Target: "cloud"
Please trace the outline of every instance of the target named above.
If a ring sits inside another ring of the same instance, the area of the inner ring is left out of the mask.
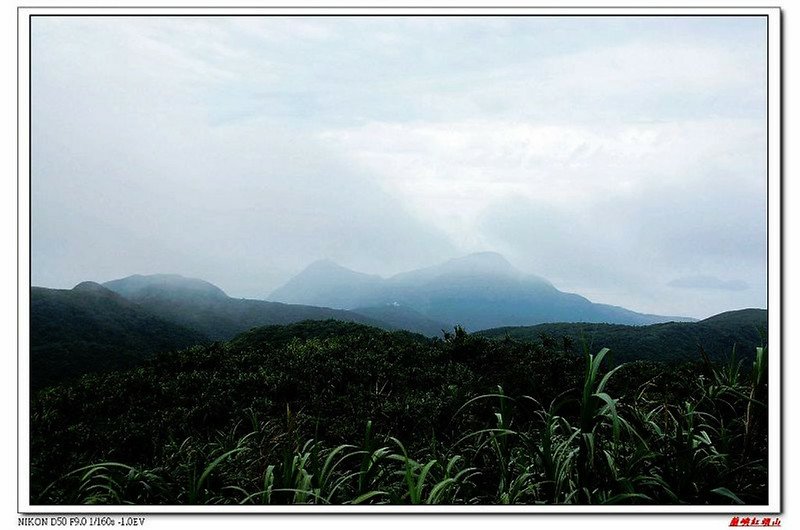
[[[391,192],[402,197],[416,215],[439,227],[465,247],[486,245],[492,235],[483,233],[480,225],[490,209],[511,199],[531,201],[537,210],[558,212],[558,223],[575,224],[584,218],[610,235],[624,233],[633,244],[651,238],[654,249],[666,258],[671,249],[681,249],[680,258],[696,250],[694,242],[704,239],[705,251],[717,256],[747,252],[761,260],[765,230],[764,156],[757,143],[764,132],[763,125],[746,120],[659,123],[557,126],[488,121],[398,124],[374,123],[348,130],[325,133],[329,139]],[[603,237],[598,232],[597,237],[613,240],[616,247],[628,246],[616,237]]]
[[[59,46],[63,39],[78,47],[71,30],[46,46],[42,38],[35,49],[33,135],[33,282],[66,287],[85,279],[105,280],[133,273],[179,272],[216,281],[233,295],[262,296],[311,261],[327,256],[352,267],[396,272],[449,257],[455,252],[447,239],[434,228],[409,215],[401,201],[385,192],[366,174],[317,140],[316,133],[289,121],[260,118],[211,124],[205,106],[196,103],[203,92],[183,77],[183,72],[212,73],[217,69],[195,71],[185,52],[156,55],[149,32],[131,42],[138,26],[119,33],[90,23],[85,41],[110,41],[104,51],[88,50],[78,63],[71,46]],[[153,60],[147,73],[122,81],[130,65],[116,58],[130,54],[137,59],[132,64]],[[169,74],[175,66],[178,78]]]
[[[494,250],[505,254],[520,267],[597,300],[652,312],[704,316],[718,310],[765,305],[766,218],[765,29],[762,18],[429,17],[67,18],[40,17],[32,23],[32,121],[33,279],[38,284],[66,287],[86,279],[107,279],[133,273],[178,272],[211,280],[235,295],[262,296],[310,261],[327,257],[357,269],[387,275],[473,251]],[[750,290],[705,290],[694,298],[667,285],[673,279],[702,275],[740,278]]]
[[[688,289],[695,289],[702,290],[709,289],[733,291],[740,291],[750,288],[746,282],[739,280],[723,280],[714,276],[700,275],[695,276],[688,276],[674,279],[666,285],[677,288]]]
[[[493,241],[493,249],[506,255],[518,266],[549,278],[559,289],[580,293],[595,301],[616,304],[646,312],[704,317],[735,307],[763,306],[765,302],[765,257],[756,250],[763,234],[752,243],[745,234],[697,230],[697,224],[714,218],[691,217],[692,207],[656,215],[632,215],[631,212],[640,212],[643,205],[619,200],[591,209],[555,205],[547,201],[538,202],[518,197],[497,202],[485,210],[480,218],[480,232],[486,241]],[[687,298],[685,291],[666,286],[677,276],[695,276],[708,271],[718,276],[736,275],[754,288],[740,291],[706,291]],[[717,240],[722,236],[731,238],[730,244],[721,245]]]

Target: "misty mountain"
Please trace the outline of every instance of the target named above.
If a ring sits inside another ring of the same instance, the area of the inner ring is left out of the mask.
[[[352,271],[330,261],[317,261],[270,295],[271,299],[288,303],[311,304],[350,310],[362,307],[381,307],[396,304],[412,309],[424,317],[437,322],[460,324],[471,331],[504,326],[531,325],[550,322],[584,322],[641,325],[672,321],[689,321],[694,319],[637,313],[621,307],[595,303],[577,294],[562,292],[544,278],[523,273],[514,267],[499,253],[482,252],[451,260],[438,265],[398,274],[387,279]]]
[[[385,281],[379,276],[356,272],[341,266],[330,260],[321,260],[313,263],[297,275],[292,278],[284,285],[270,294],[269,299],[282,302],[346,309],[353,309],[357,307],[379,305],[385,302],[382,291]]]
[[[767,323],[767,311],[763,309],[744,309],[719,314],[697,322],[672,322],[641,326],[577,323],[559,323],[520,327],[505,327],[480,331],[476,335],[491,338],[507,338],[535,342],[545,335],[562,341],[563,337],[570,338],[576,351],[580,351],[581,341],[585,339],[592,351],[602,347],[610,348],[616,362],[644,359],[651,360],[689,360],[698,361],[702,360],[701,349],[713,360],[726,360],[736,346],[738,358],[751,359],[757,346],[761,346],[766,337]]]
[[[180,349],[208,341],[206,335],[157,317],[112,291],[94,282],[84,282],[69,290],[51,289],[31,287],[30,324],[30,376],[32,389],[46,386],[83,373],[105,371],[131,367],[156,352]]]
[[[200,300],[218,300],[228,298],[227,294],[220,288],[206,281],[193,278],[188,278],[175,274],[156,274],[147,276],[135,275],[120,279],[107,282],[103,285],[109,289],[128,299],[142,299],[164,297],[175,299]]]
[[[389,325],[364,315],[344,310],[248,299],[231,298],[223,291],[211,283],[178,275],[160,275],[136,275],[107,282],[104,286],[138,305],[153,315],[195,331],[213,340],[228,340],[240,333],[255,327],[276,324],[287,324],[308,320],[323,320],[332,319],[365,324],[391,330]]]

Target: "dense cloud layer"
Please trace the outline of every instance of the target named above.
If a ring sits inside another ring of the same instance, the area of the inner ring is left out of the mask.
[[[32,186],[33,284],[66,288],[86,279],[102,281],[134,273],[176,272],[213,281],[234,296],[262,297],[308,263],[326,257],[358,270],[387,275],[479,250],[500,251],[521,269],[550,278],[559,288],[641,311],[702,317],[722,310],[766,304],[766,78],[764,18],[123,18],[36,18],[32,28]]]

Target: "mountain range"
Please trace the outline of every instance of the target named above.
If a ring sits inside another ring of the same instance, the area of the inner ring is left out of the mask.
[[[583,336],[618,350],[623,357],[674,358],[676,354],[664,351],[666,343],[676,347],[679,354],[694,355],[700,343],[715,351],[728,351],[733,343],[749,346],[757,341],[756,327],[766,323],[765,310],[729,313],[694,324],[686,318],[642,314],[619,307],[595,303],[579,295],[562,292],[545,279],[518,271],[499,254],[479,253],[388,278],[356,272],[329,261],[315,262],[270,295],[274,301],[234,298],[207,281],[172,274],[136,275],[103,283],[83,282],[71,289],[31,288],[31,386],[36,389],[86,372],[122,369],[137,365],[157,352],[179,350],[195,345],[229,340],[256,327],[326,320],[346,321],[388,330],[406,330],[432,338],[457,325],[487,337],[529,339],[544,334],[577,340]]]
[[[514,267],[500,253],[482,252],[450,260],[438,265],[403,273],[387,278],[353,271],[328,260],[315,262],[272,293],[269,299],[289,303],[322,306],[378,315],[373,308],[390,306],[410,309],[429,321],[450,327],[456,323],[471,331],[504,326],[518,326],[552,322],[584,322],[641,325],[673,321],[693,321],[687,317],[664,316],[639,313],[621,307],[591,302],[580,295],[561,291],[544,278],[522,272]]]
[[[219,288],[208,282],[172,274],[136,275],[103,283],[104,287],[139,305],[154,315],[200,333],[212,340],[227,340],[242,332],[255,327],[271,324],[285,324],[307,320],[321,320],[332,319],[361,323],[377,327],[388,327],[384,323],[363,315],[338,309],[230,297]]]

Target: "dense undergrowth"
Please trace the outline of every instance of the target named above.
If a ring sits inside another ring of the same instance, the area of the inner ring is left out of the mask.
[[[458,328],[440,341],[402,332],[386,332],[355,324],[327,321],[260,328],[229,342],[160,355],[138,369],[84,377],[74,383],[43,389],[31,401],[31,504],[275,504],[298,503],[333,504],[609,504],[762,504],[767,502],[766,348],[760,348],[749,366],[733,357],[726,364],[714,363],[699,353],[697,361],[679,363],[635,362],[614,366],[607,350],[593,351],[545,336],[534,344],[476,337]]]

